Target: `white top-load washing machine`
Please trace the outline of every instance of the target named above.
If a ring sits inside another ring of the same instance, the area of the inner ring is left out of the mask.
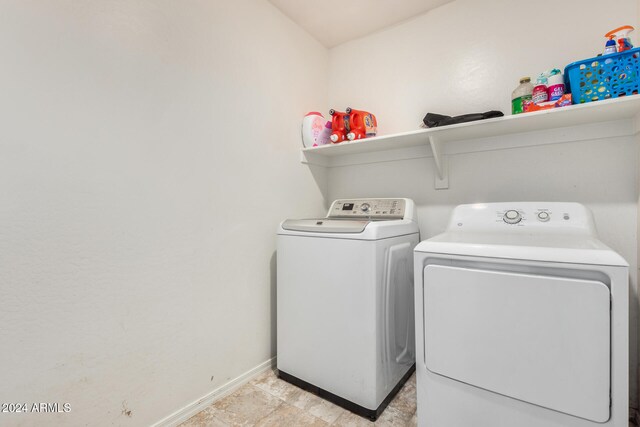
[[[465,205],[456,207],[445,233],[420,243],[415,250],[418,426],[435,427],[568,427],[605,426],[628,427],[628,265],[625,260],[598,240],[590,210],[577,203],[514,202]]]
[[[420,240],[414,203],[408,199],[393,199],[354,199],[333,201],[326,217],[318,219],[286,220],[280,224],[277,240],[277,365],[280,377],[374,421],[413,371],[415,362],[413,283],[413,249]]]

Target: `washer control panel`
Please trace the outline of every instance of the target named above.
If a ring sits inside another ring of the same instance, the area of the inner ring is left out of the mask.
[[[406,204],[404,199],[352,199],[350,200],[337,200],[332,203],[328,217],[331,218],[358,218],[381,219],[403,219],[405,215]]]

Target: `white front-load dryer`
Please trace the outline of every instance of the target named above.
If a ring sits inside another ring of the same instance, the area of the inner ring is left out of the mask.
[[[375,420],[413,371],[415,363],[413,281],[413,250],[419,239],[414,203],[408,199],[351,199],[333,201],[326,218],[283,221],[278,229],[277,246],[277,366],[280,378],[313,392],[360,415]]]
[[[584,206],[574,203],[515,202],[466,205],[456,207],[445,233],[420,243],[415,250],[416,353],[418,425],[432,427],[585,427],[607,426],[628,427],[628,265],[625,260],[598,240],[591,214]]]

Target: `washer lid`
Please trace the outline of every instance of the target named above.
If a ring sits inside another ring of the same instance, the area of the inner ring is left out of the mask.
[[[287,219],[282,224],[282,228],[286,230],[325,233],[362,233],[371,221],[367,220],[337,219],[317,218],[319,219]]]
[[[416,222],[407,219],[393,220],[343,219],[319,218],[317,219],[289,219],[282,222],[278,228],[277,234],[281,236],[292,236],[310,238],[348,239],[357,240],[368,240],[372,241],[412,234],[418,234],[419,230]]]

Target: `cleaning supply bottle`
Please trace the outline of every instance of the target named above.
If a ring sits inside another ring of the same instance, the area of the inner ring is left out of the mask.
[[[603,52],[603,55],[614,54],[612,53],[617,53],[617,49],[614,35],[613,35],[611,36],[610,36],[605,45],[605,48]]]
[[[351,141],[361,139],[363,138],[376,136],[377,132],[377,121],[375,116],[368,112],[360,110],[356,110],[349,107],[346,109],[346,113],[349,114],[349,124],[350,130],[347,134],[347,139]]]
[[[348,117],[347,113],[335,111],[334,109],[330,109],[330,114],[332,117],[332,132],[330,136],[330,139],[332,143],[336,144],[346,140],[346,136],[349,131],[349,124]]]
[[[618,42],[618,52],[623,52],[633,48],[629,35],[630,32],[634,31],[634,26],[626,25],[610,31],[604,37],[613,38],[617,38]]]
[[[324,116],[318,112],[309,112],[304,116],[302,126],[302,139],[304,147],[311,147],[316,145],[318,137],[322,131],[324,126],[325,120]]]
[[[554,69],[549,72],[548,83],[548,101],[556,101],[560,99],[564,95],[565,91],[564,79],[562,73],[559,69]]]
[[[323,129],[318,136],[316,142],[313,146],[319,146],[328,144],[331,142],[330,138],[332,131],[332,122],[327,120]]]
[[[547,81],[547,77],[545,73],[541,73],[538,77],[535,85],[533,89],[532,98],[533,103],[538,104],[548,101]]]
[[[520,79],[520,84],[512,93],[512,114],[518,114],[524,112],[524,103],[532,100],[533,86],[530,77],[524,77]]]

